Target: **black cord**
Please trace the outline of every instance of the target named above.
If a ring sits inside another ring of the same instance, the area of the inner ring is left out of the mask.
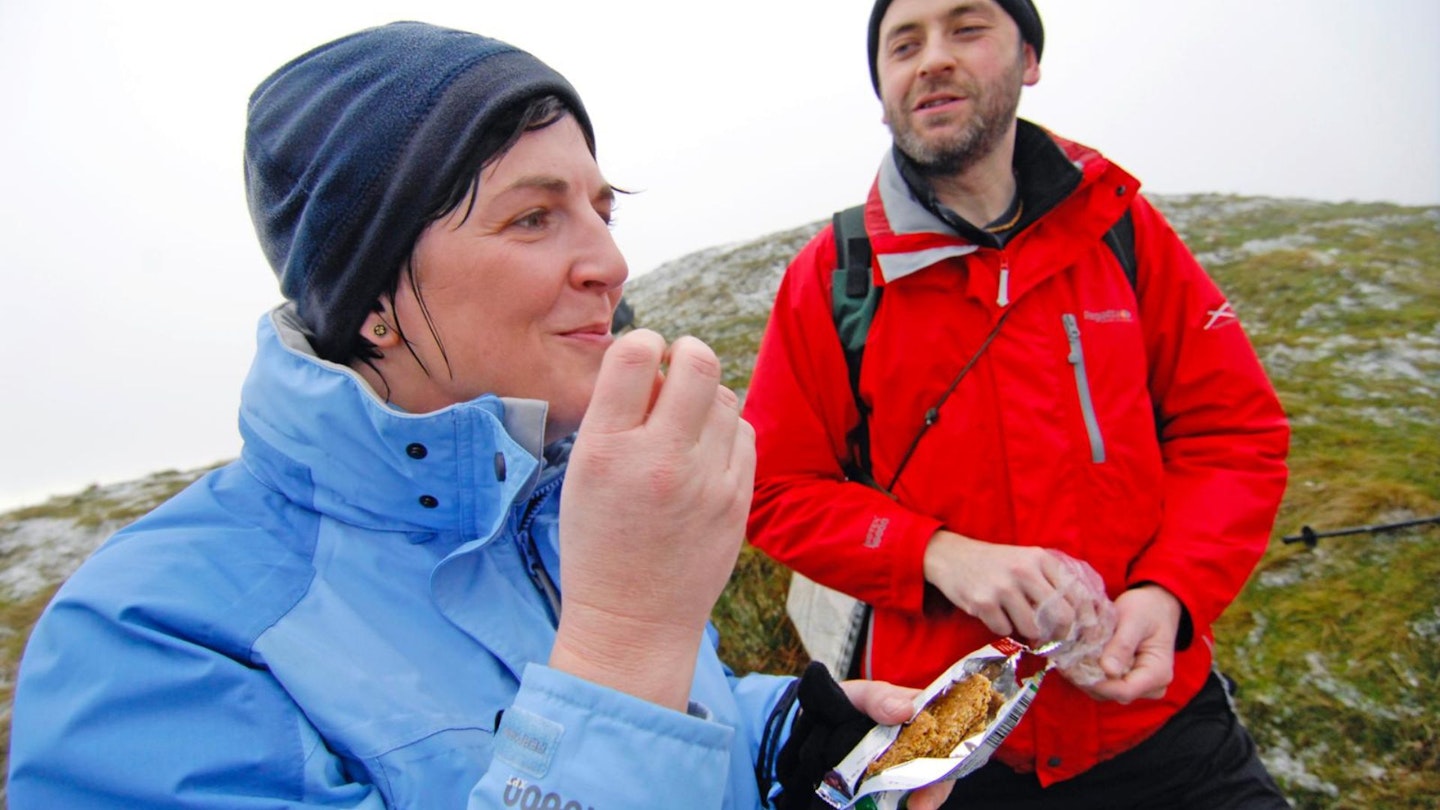
[[[781,747],[780,740],[786,721],[797,699],[800,678],[794,678],[782,693],[767,720],[755,766],[755,777],[761,800],[765,802],[769,802],[769,794],[774,784],[777,757]]]
[[[883,491],[893,496],[893,490],[902,472],[908,464],[920,441],[931,426],[938,421],[940,409],[945,403],[961,381],[969,372],[997,335],[1010,313],[1014,311],[1014,307],[1008,307],[1002,314],[976,351],[960,370],[934,406],[926,412],[924,421],[904,454],[889,483]]]

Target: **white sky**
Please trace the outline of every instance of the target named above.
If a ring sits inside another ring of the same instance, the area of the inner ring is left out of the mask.
[[[169,2],[162,0],[0,0],[0,288],[8,294],[3,333],[13,338],[0,378],[5,389],[0,427],[0,509],[168,468],[191,468],[238,454],[236,411],[258,316],[279,300],[274,277],[259,252],[244,204],[240,156],[246,101],[252,88],[277,66],[315,45],[360,28],[400,19],[419,19],[495,36],[527,49],[564,73],[581,92],[597,128],[601,168],[614,184],[644,192],[622,200],[616,236],[636,275],[691,251],[794,227],[861,200],[888,142],[864,62],[868,0],[735,0],[713,4],[666,0],[485,0]],[[1440,205],[1440,3],[1435,0],[1038,0],[1047,31],[1042,82],[1023,96],[1021,114],[1105,151],[1158,193],[1212,192]]]

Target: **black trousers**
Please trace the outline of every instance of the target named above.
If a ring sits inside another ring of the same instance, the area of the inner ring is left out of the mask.
[[[1197,696],[1151,737],[1134,748],[1071,779],[1042,788],[1034,774],[1016,772],[995,760],[957,782],[946,810],[989,808],[1000,810],[1122,810],[1129,808],[1273,810],[1291,807],[1258,757],[1255,744],[1233,711],[1225,685],[1213,672]]]

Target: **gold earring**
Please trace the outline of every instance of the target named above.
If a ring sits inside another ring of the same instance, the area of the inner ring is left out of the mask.
[[[377,337],[385,337],[388,333],[388,327],[382,323],[378,323],[372,328],[373,334]]]

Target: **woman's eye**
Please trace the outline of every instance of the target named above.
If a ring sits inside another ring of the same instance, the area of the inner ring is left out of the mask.
[[[525,214],[513,221],[513,225],[524,228],[531,229],[540,228],[544,226],[548,219],[548,215],[546,211],[537,210]]]

